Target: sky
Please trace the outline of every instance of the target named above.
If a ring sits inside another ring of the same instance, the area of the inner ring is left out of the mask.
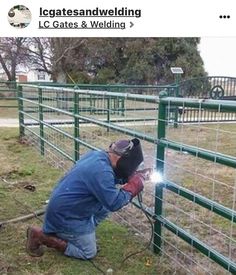
[[[200,53],[203,60],[205,69],[208,73],[209,76],[225,76],[236,77],[236,37],[202,37],[199,47]]]

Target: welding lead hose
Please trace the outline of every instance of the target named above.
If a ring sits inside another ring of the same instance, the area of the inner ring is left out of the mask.
[[[7,224],[21,222],[19,221],[24,221],[35,217],[36,219],[39,216],[43,215],[45,212],[45,208],[38,210],[30,214],[25,215],[15,218],[3,221],[0,221],[0,227]]]

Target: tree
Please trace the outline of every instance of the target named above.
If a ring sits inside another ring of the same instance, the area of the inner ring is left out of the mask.
[[[25,65],[27,61],[26,54],[26,50],[25,45],[27,41],[27,38],[19,38],[21,37],[16,38],[10,37],[12,38],[0,38],[0,63],[2,67],[6,74],[9,81],[15,81],[16,79],[16,69],[18,65]]]
[[[76,70],[80,70],[82,59],[82,56],[78,53],[80,53],[80,49],[84,47],[86,43],[87,39],[83,38],[51,38],[50,40],[52,55],[51,59],[52,67],[52,72],[53,78],[55,81],[62,82],[66,83],[68,78],[70,74],[70,73]],[[78,54],[81,57],[81,59],[77,58]]]
[[[173,82],[174,80],[170,70],[171,66],[181,66],[184,71],[184,78],[206,76],[203,66],[203,62],[197,48],[199,42],[199,38],[94,38],[88,40],[86,44],[86,49],[80,47],[80,56],[83,51],[83,61],[78,68],[74,63],[74,68],[77,72],[82,70],[83,74],[89,77],[91,83],[115,83],[138,84],[160,84]],[[74,49],[74,57],[78,54],[77,49]]]
[[[43,71],[51,75],[53,80],[59,82],[98,83],[110,84],[114,83],[137,84],[157,84],[170,83],[174,81],[173,75],[171,74],[170,67],[175,66],[179,66],[183,68],[184,73],[183,78],[206,76],[203,66],[203,62],[197,48],[200,38],[72,38],[0,38],[0,63],[8,76],[9,80],[15,79],[15,71],[17,65],[24,65],[39,71]]]
[[[87,39],[69,38],[45,38],[35,37],[33,38],[0,38],[0,62],[9,80],[15,80],[17,67],[23,66],[22,67],[45,72],[50,75],[54,81],[61,82],[66,82],[69,74],[80,67],[81,58],[75,59],[75,49],[77,50],[77,56],[81,46],[83,46]]]
[[[28,66],[35,70],[40,71],[46,72],[47,74],[52,75],[52,61],[51,63],[52,56],[52,52],[50,40],[49,38],[44,38],[36,37],[34,38],[29,38],[28,41],[26,52],[27,52],[28,60]]]
[[[121,72],[121,78],[123,82],[141,84],[155,84],[170,83],[174,80],[170,70],[170,67],[178,66],[183,68],[184,73],[183,77],[187,78],[195,76],[202,76],[206,75],[203,66],[203,62],[197,49],[197,45],[201,41],[197,38],[143,38],[139,39],[135,39],[127,40],[125,49],[125,53],[129,58],[125,67]]]

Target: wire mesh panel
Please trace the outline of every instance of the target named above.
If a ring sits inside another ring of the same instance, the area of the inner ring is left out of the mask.
[[[142,139],[152,141],[156,138],[156,127],[158,104],[158,96],[153,96],[135,95],[124,93],[75,89],[55,87],[51,87],[28,85],[23,85],[21,99],[22,107],[20,111],[23,117],[22,126],[26,131],[31,133],[30,137],[34,136],[34,139],[41,138],[41,153],[47,156],[46,152],[57,154],[57,163],[58,167],[65,160],[76,161],[83,154],[90,149],[108,149],[109,144],[113,141],[120,138],[126,138],[134,136],[138,136]]]
[[[156,161],[164,165],[163,182],[156,185],[162,190],[155,193],[162,208],[160,218],[162,227],[169,229],[156,231],[156,239],[160,242],[155,242],[156,250],[164,255],[169,255],[175,271],[194,274],[225,274],[229,272],[236,272],[236,255],[235,251],[236,239],[235,215],[236,175],[236,124],[225,124],[220,121],[220,116],[227,111],[236,111],[236,106],[234,102],[190,100],[178,100],[166,98],[162,118],[165,125],[165,133],[160,138],[159,149],[164,148],[164,158]],[[184,108],[186,106],[196,110],[198,119],[194,124],[187,124],[182,121],[175,128],[171,122],[171,115],[170,110],[176,106]],[[213,124],[201,123],[205,109],[213,109],[218,115],[219,121]],[[213,262],[209,258],[217,262],[221,267]]]

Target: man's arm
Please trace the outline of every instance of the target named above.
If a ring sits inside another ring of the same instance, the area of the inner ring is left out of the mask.
[[[116,187],[114,174],[110,171],[102,171],[104,172],[99,172],[95,174],[93,174],[93,182],[87,186],[88,188],[102,205],[106,207],[109,210],[113,212],[118,210],[129,203],[132,197],[131,193],[124,190],[125,189],[120,189]]]

